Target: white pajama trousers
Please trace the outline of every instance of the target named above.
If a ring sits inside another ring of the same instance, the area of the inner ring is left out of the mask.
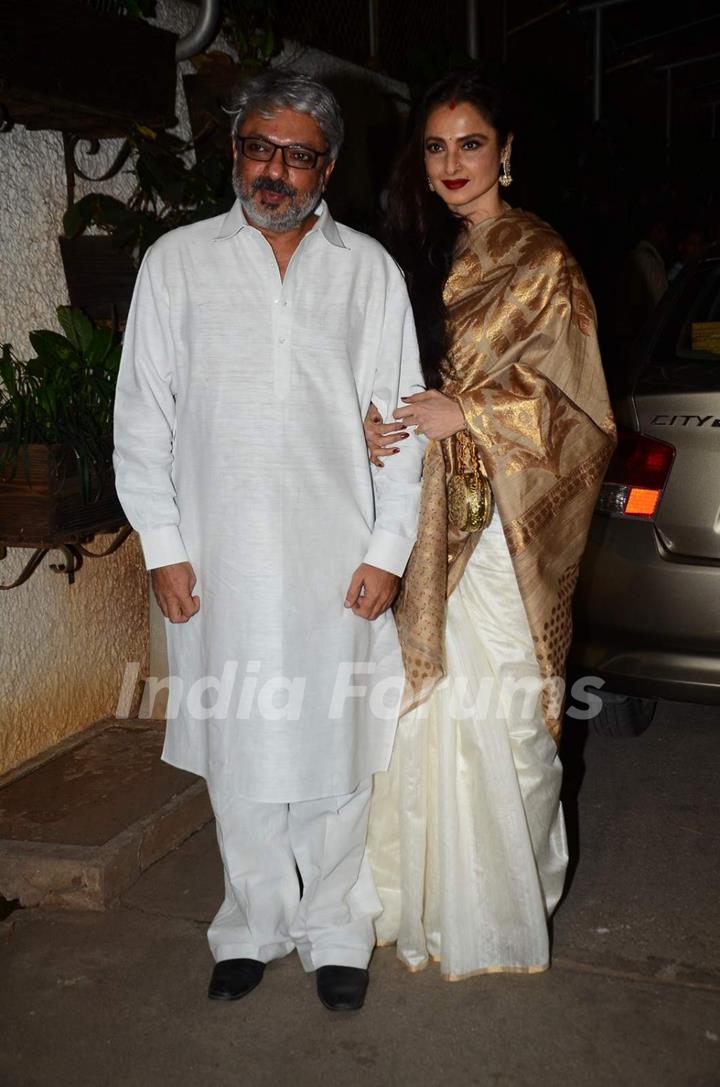
[[[235,796],[219,798],[211,793],[224,872],[225,899],[207,934],[215,961],[246,957],[267,963],[296,949],[306,972],[329,964],[366,968],[375,942],[373,922],[381,910],[366,852],[367,827],[372,786],[368,779],[349,795],[288,803],[264,803]],[[304,881],[301,899],[296,864]]]

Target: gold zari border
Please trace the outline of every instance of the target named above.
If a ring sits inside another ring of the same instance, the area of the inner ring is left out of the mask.
[[[507,973],[531,975],[549,971],[550,963],[546,962],[542,964],[522,965],[500,965],[484,967],[461,974],[452,974],[441,972],[440,976],[442,980],[450,983],[460,981],[477,976]],[[441,963],[441,957],[432,955],[424,962],[416,966],[410,965],[397,956],[397,962],[409,973],[418,973],[424,971],[430,963]],[[388,940],[379,940],[376,944],[377,949],[384,949],[394,947],[397,942]]]

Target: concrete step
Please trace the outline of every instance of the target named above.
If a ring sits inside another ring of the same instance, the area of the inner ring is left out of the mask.
[[[160,762],[165,724],[159,721],[105,719],[64,741],[0,778],[0,895],[23,905],[51,908],[102,910],[132,885],[146,869],[211,820],[212,814],[204,780]]]

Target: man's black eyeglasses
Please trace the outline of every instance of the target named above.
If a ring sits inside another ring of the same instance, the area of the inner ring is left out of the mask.
[[[261,137],[247,136],[249,137],[236,137],[236,142],[243,156],[254,161],[270,162],[274,157],[276,151],[280,150],[284,164],[289,168],[311,170],[316,166],[318,158],[326,156],[330,150],[320,151],[299,145],[279,145]]]

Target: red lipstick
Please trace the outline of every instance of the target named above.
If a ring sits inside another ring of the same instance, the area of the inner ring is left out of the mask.
[[[443,179],[442,181],[443,185],[449,189],[454,190],[459,189],[466,185],[469,179]]]

